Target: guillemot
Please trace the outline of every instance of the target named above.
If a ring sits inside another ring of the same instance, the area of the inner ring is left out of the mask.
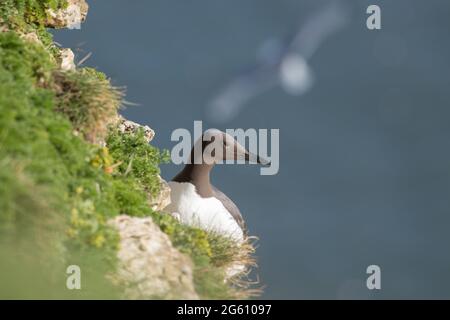
[[[198,227],[205,230],[215,232],[229,237],[239,242],[243,241],[247,234],[247,227],[240,211],[233,201],[210,183],[210,173],[216,163],[220,163],[228,160],[241,161],[248,163],[257,163],[263,165],[270,165],[270,162],[247,150],[230,135],[216,129],[208,129],[198,140],[192,149],[188,163],[169,183],[171,190],[171,204],[165,209],[170,213],[176,215],[182,223]]]

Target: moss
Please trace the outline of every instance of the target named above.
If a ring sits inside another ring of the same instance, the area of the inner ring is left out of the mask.
[[[65,114],[55,112],[59,101],[59,95],[47,87],[44,83],[53,81],[54,65],[48,54],[41,46],[21,40],[15,33],[1,33],[0,38],[0,161],[12,161],[23,164],[22,174],[37,188],[47,190],[44,198],[52,199],[50,212],[56,212],[63,218],[57,243],[67,249],[65,259],[69,261],[78,260],[81,265],[86,261],[83,257],[100,257],[105,266],[98,267],[112,270],[118,241],[116,232],[106,225],[108,217],[126,212],[132,214],[145,214],[150,212],[145,192],[136,181],[122,175],[115,174],[113,165],[115,160],[109,155],[108,149],[87,143],[82,136],[76,136],[71,122]],[[1,225],[16,223],[21,212],[16,204],[22,196],[18,192],[9,196],[1,195],[1,202],[7,209],[0,211]],[[11,178],[3,183],[11,192],[18,189],[11,188]],[[16,224],[16,230],[23,229],[23,224]],[[34,188],[29,191],[33,193]]]
[[[46,28],[42,26],[37,27],[34,32],[35,32],[38,38],[46,49],[47,50],[49,51],[53,58],[57,58],[59,56],[59,52],[60,52],[59,48],[53,41],[53,35],[49,32],[48,32]]]
[[[48,82],[51,76],[52,69],[55,67],[53,61],[42,46],[32,43],[26,44],[13,32],[0,33],[1,38],[0,49],[0,58],[2,61],[2,68],[9,73],[3,73],[3,76],[13,77],[11,80],[15,81],[14,86],[22,86],[26,85],[27,89],[31,89],[31,85],[35,85]]]
[[[2,26],[10,30],[13,30],[21,34],[34,33],[42,43],[47,50],[51,53],[54,58],[58,57],[59,48],[54,44],[52,34],[48,32],[45,26],[48,16],[47,9],[52,9],[56,10],[67,6],[67,0],[2,0],[0,4],[0,30]]]
[[[142,189],[155,196],[160,190],[160,184],[158,178],[160,171],[159,164],[168,162],[169,156],[167,151],[161,152],[156,148],[148,144],[144,137],[144,133],[142,129],[135,134],[131,134],[123,135],[115,128],[109,135],[106,141],[113,158],[118,161],[117,168],[117,173],[123,176],[135,179]]]
[[[244,299],[259,294],[259,290],[255,289],[251,289],[252,283],[239,276],[226,282],[225,280],[227,268],[236,263],[251,267],[255,265],[252,255],[254,251],[253,245],[249,241],[239,245],[233,240],[222,235],[179,223],[176,219],[167,214],[153,213],[152,216],[155,222],[160,226],[161,230],[169,236],[174,246],[182,252],[189,255],[192,259],[194,263],[194,283],[198,294],[204,299]]]
[[[31,298],[35,296],[51,297],[52,293],[45,290],[50,285],[56,286],[56,282],[63,279],[55,274],[51,277],[40,277],[51,268],[63,270],[62,247],[60,243],[62,218],[47,202],[48,195],[45,189],[35,185],[22,171],[23,165],[4,157],[0,163],[0,264],[0,281],[2,285],[0,291],[0,297],[4,298],[13,297]]]
[[[0,7],[0,16],[4,22],[10,28],[22,30],[30,27],[31,26],[44,26],[48,18],[48,14],[47,10],[50,9],[56,10],[67,6],[67,0],[2,0]]]
[[[200,263],[205,262],[209,264],[212,253],[210,245],[208,241],[208,234],[203,230],[185,225],[181,224],[171,216],[166,214],[154,214],[153,216],[154,220],[160,227],[162,231],[169,235],[174,245],[182,252],[190,255],[196,261]]]

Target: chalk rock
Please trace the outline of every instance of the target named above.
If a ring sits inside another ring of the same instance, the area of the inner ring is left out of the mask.
[[[168,236],[160,230],[150,217],[142,218],[121,215],[107,222],[118,230],[120,237],[120,246],[118,254],[118,267],[116,273],[110,276],[114,283],[124,286],[123,298],[132,299],[147,299],[151,298],[170,299],[199,299],[194,287],[192,265],[191,260],[174,248]]]
[[[26,41],[27,41],[42,45],[42,43],[39,38],[35,32],[30,32],[28,33],[18,33],[20,37]]]
[[[48,17],[45,23],[47,27],[59,28],[80,29],[81,23],[85,21],[88,10],[88,3],[84,0],[67,0],[68,4],[65,8],[57,10],[49,9],[47,11]]]
[[[161,211],[171,203],[171,190],[167,182],[159,176],[158,176],[160,183],[160,190],[157,196],[155,197],[151,196],[150,203],[151,206],[153,210],[157,211]]]
[[[129,133],[134,134],[140,129],[138,128],[142,128],[144,132],[144,136],[147,142],[151,142],[155,135],[155,132],[148,126],[144,126],[134,122],[126,119],[121,116],[119,116],[117,122],[119,131],[123,133]]]
[[[65,48],[60,50],[59,55],[57,58],[57,60],[61,70],[66,71],[75,70],[76,66],[74,62],[74,54],[72,50],[68,48]]]

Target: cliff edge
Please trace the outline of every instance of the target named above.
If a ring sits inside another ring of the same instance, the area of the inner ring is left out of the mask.
[[[170,189],[160,175],[159,165],[169,160],[167,151],[162,151],[151,145],[155,133],[150,127],[132,122],[119,115],[124,91],[113,86],[107,76],[95,69],[78,66],[72,49],[58,47],[47,28],[75,28],[87,18],[88,6],[86,0],[3,0],[0,4],[0,298],[48,298],[71,299],[85,298],[142,299],[220,299],[247,298],[260,293],[246,277],[255,264],[252,254],[254,250],[251,243],[237,245],[231,239],[183,225],[163,211],[170,201]],[[68,284],[71,266],[79,267],[81,283],[75,289]],[[246,264],[246,271],[228,279],[226,269],[237,263]]]

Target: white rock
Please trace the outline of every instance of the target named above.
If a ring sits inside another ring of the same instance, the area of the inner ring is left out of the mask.
[[[88,3],[84,0],[68,0],[68,4],[67,7],[59,10],[48,9],[47,12],[49,16],[46,22],[46,26],[49,27],[59,28],[80,29],[81,27],[81,22],[85,21],[88,9]]]
[[[58,61],[61,70],[66,71],[75,70],[76,67],[74,61],[74,54],[72,50],[68,48],[63,48],[65,49],[61,49],[59,54]]]
[[[126,119],[121,116],[119,116],[118,121],[118,128],[120,132],[125,133],[135,134],[140,128],[142,128],[144,132],[144,136],[147,142],[151,142],[155,135],[155,133],[149,126],[145,125],[141,125],[132,121]]]
[[[171,190],[168,183],[159,176],[158,176],[160,183],[160,189],[159,193],[156,197],[151,196],[150,204],[153,210],[157,211],[161,211],[165,208],[170,205],[171,201]]]
[[[150,217],[142,218],[121,215],[107,222],[118,230],[120,237],[120,246],[118,254],[118,269],[110,278],[116,283],[125,287],[124,298],[133,299],[163,298],[168,299],[195,299],[199,298],[194,288],[193,279],[192,263],[188,257],[182,254],[172,246],[171,242],[167,235],[160,230]]]

